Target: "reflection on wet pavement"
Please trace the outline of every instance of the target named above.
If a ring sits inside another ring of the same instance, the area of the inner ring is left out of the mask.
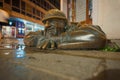
[[[0,80],[50,80],[48,79],[47,79],[46,74],[50,79],[50,76],[52,80],[56,80],[56,78],[52,76],[49,75],[49,74],[34,70],[31,70],[31,68],[27,67],[21,63],[25,62],[24,61],[26,54],[26,52],[24,50],[25,46],[22,44],[23,45],[19,45],[15,48],[17,49],[10,49],[12,50],[6,49],[6,50],[4,49],[0,50]],[[57,80],[59,80],[58,78]]]
[[[14,64],[15,61],[17,61],[17,59],[22,58],[24,58],[26,54],[24,50],[25,46],[23,43],[23,39],[18,39],[19,42],[18,45],[14,44],[5,44],[1,45],[0,50],[1,48],[0,53],[0,66],[1,64],[0,69],[0,80],[29,80],[28,77],[26,77],[30,71],[29,69],[28,69],[24,66],[20,64]],[[32,71],[31,72],[32,74]]]
[[[23,45],[19,45],[15,52],[16,56],[16,58],[24,58],[26,53],[25,52],[24,50],[25,46]]]
[[[18,58],[24,58],[26,54],[25,49],[24,51],[25,46],[23,45],[19,45],[14,49],[9,49],[11,50],[7,49],[4,49],[0,50],[0,55],[5,54],[3,55],[8,55]]]
[[[19,41],[18,42],[18,44],[14,44],[10,43],[10,40],[12,39],[8,39],[10,44],[7,43],[1,44],[0,50],[2,51],[0,53],[7,55],[13,55],[13,57],[18,58],[24,58],[26,53],[25,50],[24,52],[25,47],[22,37],[20,40],[19,38],[15,40]],[[12,42],[12,41],[11,40],[11,42]]]

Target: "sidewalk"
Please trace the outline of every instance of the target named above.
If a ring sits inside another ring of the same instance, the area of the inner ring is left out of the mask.
[[[13,51],[5,56],[9,58],[8,59],[3,57],[4,56],[0,56],[0,58],[6,59],[8,60],[5,60],[5,64],[6,62],[8,67],[13,65],[15,65],[13,69],[14,73],[17,69],[18,71],[18,73],[17,74],[21,72],[21,74],[25,74],[22,76],[22,80],[120,80],[120,52],[99,51],[97,50],[41,50],[34,48],[32,48],[30,47],[25,49],[24,57],[16,57],[18,54]],[[9,75],[12,75],[13,77],[9,76],[11,79],[9,80],[13,80],[14,78],[14,75],[9,73]],[[15,80],[20,80],[21,78],[21,76],[16,76],[17,79]],[[26,70],[20,69],[19,71],[20,66],[24,67],[25,69]],[[20,53],[20,50],[18,50],[19,53],[19,56],[23,54]],[[0,55],[4,55],[3,51]],[[30,73],[31,71],[35,73]],[[8,50],[4,50],[4,52],[6,51]],[[9,62],[9,66],[8,65]],[[5,79],[7,80],[7,78]],[[12,62],[12,65],[11,64]]]
[[[106,74],[109,76],[102,76],[100,79],[94,79],[97,80],[104,80],[102,78],[106,77],[109,79],[105,79],[105,80],[109,80],[110,77],[111,78],[115,77],[114,72],[114,70],[116,74],[116,70],[118,71],[120,71],[120,53],[118,52],[110,52],[96,51],[92,50],[88,51],[78,50],[80,51],[72,50],[50,50],[34,52],[30,51],[30,49],[29,48],[29,52],[27,52],[26,56],[27,57],[20,61],[15,61],[15,63],[24,65],[24,66],[33,70],[39,71],[47,74],[46,77],[47,77],[47,75],[54,77],[55,77],[55,79],[45,79],[48,80],[88,80],[98,77],[102,72],[104,75],[104,71],[113,71],[113,72],[112,76],[108,74],[112,74],[110,73]],[[120,72],[118,72],[117,76],[118,75],[120,75]],[[115,80],[120,80],[120,78],[118,79]],[[57,76],[58,79],[56,79]]]

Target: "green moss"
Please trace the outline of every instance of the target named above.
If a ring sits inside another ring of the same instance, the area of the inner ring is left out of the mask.
[[[113,43],[111,47],[111,45],[107,45],[101,50],[105,51],[118,52],[120,52],[120,47],[115,43],[114,45]]]

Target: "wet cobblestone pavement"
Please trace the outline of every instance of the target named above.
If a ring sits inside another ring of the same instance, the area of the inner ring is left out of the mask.
[[[87,50],[89,51],[81,50],[41,50],[34,48],[25,48],[25,46],[24,45],[20,45],[16,48],[18,49],[1,49],[0,52],[0,80],[120,80],[120,52],[107,52],[103,51]]]

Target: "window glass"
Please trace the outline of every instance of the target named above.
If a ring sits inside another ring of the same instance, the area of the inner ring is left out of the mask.
[[[20,6],[20,0],[12,0],[12,5],[19,8]]]
[[[4,2],[10,4],[10,0],[4,0]]]
[[[0,2],[0,8],[3,7],[3,4],[4,3]]]

